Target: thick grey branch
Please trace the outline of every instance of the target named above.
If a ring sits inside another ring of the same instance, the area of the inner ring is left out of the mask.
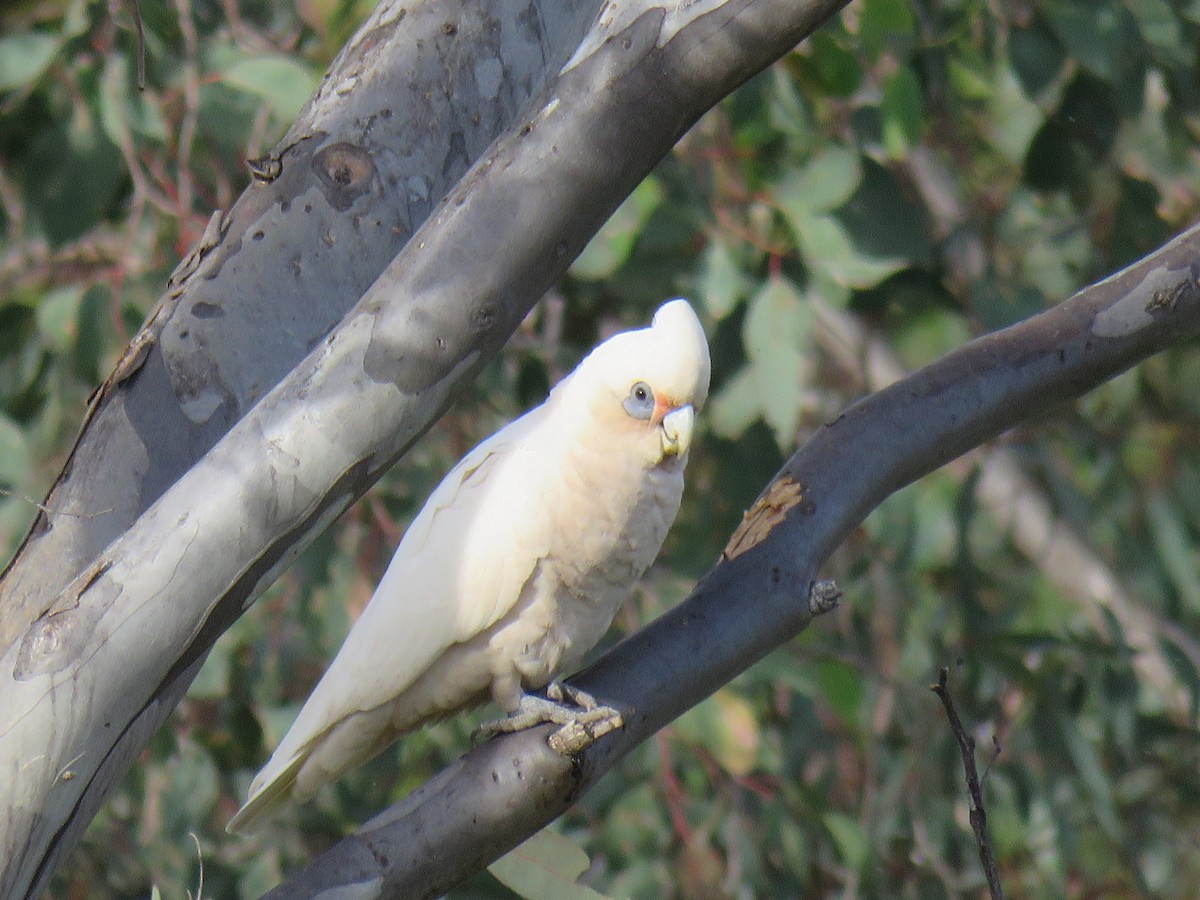
[[[545,744],[547,728],[498,738],[468,754],[440,776],[323,854],[267,896],[275,899],[311,896],[320,890],[353,884],[363,897],[435,897],[485,865],[561,814],[625,753],[807,626],[811,618],[807,596],[821,564],[853,528],[888,495],[1012,426],[1052,411],[1152,354],[1200,335],[1200,226],[1173,240],[1160,251],[1034,318],[972,342],[922,370],[857,402],[805,444],[766,488],[730,542],[725,555],[682,604],[618,645],[571,682],[621,711],[626,725],[572,759],[554,755]]]
[[[229,211],[215,211],[200,242],[178,267],[166,292],[92,403],[76,445],[20,550],[0,578],[0,648],[5,648],[47,608],[61,591],[330,332],[396,255],[441,199],[573,53],[595,16],[601,0],[496,0],[431,0],[417,5],[385,0],[339,55],[316,93],[275,150],[251,165],[256,178]]]

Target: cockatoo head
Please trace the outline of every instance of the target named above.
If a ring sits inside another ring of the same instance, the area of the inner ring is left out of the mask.
[[[584,359],[570,378],[563,400],[575,406],[585,407],[592,422],[621,439],[649,467],[673,460],[684,463],[691,442],[696,414],[706,401],[710,376],[710,357],[703,328],[688,301],[677,298],[658,308],[650,327],[613,335]]]

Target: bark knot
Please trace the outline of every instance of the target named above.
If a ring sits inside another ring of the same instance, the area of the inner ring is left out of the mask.
[[[368,190],[374,177],[376,169],[369,152],[363,148],[346,142],[338,142],[322,149],[313,158],[313,167],[320,180],[323,190],[330,205],[341,212],[347,210],[357,198]]]

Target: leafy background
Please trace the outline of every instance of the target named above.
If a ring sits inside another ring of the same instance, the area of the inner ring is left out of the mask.
[[[714,349],[714,385],[680,518],[659,561],[614,623],[612,640],[679,600],[714,560],[742,512],[796,444],[859,395],[977,335],[1027,317],[1146,253],[1196,219],[1200,181],[1200,0],[862,0],[708,115],[620,210],[475,387],[404,462],[317,543],[221,641],[169,725],[158,734],[53,884],[53,897],[124,898],[196,894],[201,859],[205,897],[253,897],[372,812],[412,788],[468,746],[472,716],[414,735],[253,839],[226,838],[222,826],[369,595],[407,521],[454,458],[526,407],[609,330],[642,322],[665,296],[684,294],[698,302]],[[1193,347],[1163,355],[893,496],[837,551],[826,571],[846,588],[846,603],[641,748],[555,827],[589,854],[584,883],[611,897],[978,897],[982,884],[956,748],[930,684],[947,665],[960,711],[976,735],[1001,876],[1010,897],[1191,897],[1200,893],[1200,742],[1197,730],[1200,480],[1200,356]],[[227,207],[249,178],[243,162],[269,148],[370,4],[364,0],[178,0],[144,4],[146,90],[139,93],[131,3],[84,0],[16,0],[0,10],[0,545],[11,551],[70,447],[89,393],[110,367],[215,207]],[[513,896],[484,873],[454,896]]]

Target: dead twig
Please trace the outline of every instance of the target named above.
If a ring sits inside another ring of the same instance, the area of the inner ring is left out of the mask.
[[[990,844],[981,787],[974,756],[975,740],[965,730],[948,690],[948,670],[944,667],[940,670],[938,682],[930,687],[940,698],[945,709],[953,733],[958,743],[964,766],[971,805],[969,817],[979,848],[980,856],[991,899],[1002,900],[1003,894]]]

